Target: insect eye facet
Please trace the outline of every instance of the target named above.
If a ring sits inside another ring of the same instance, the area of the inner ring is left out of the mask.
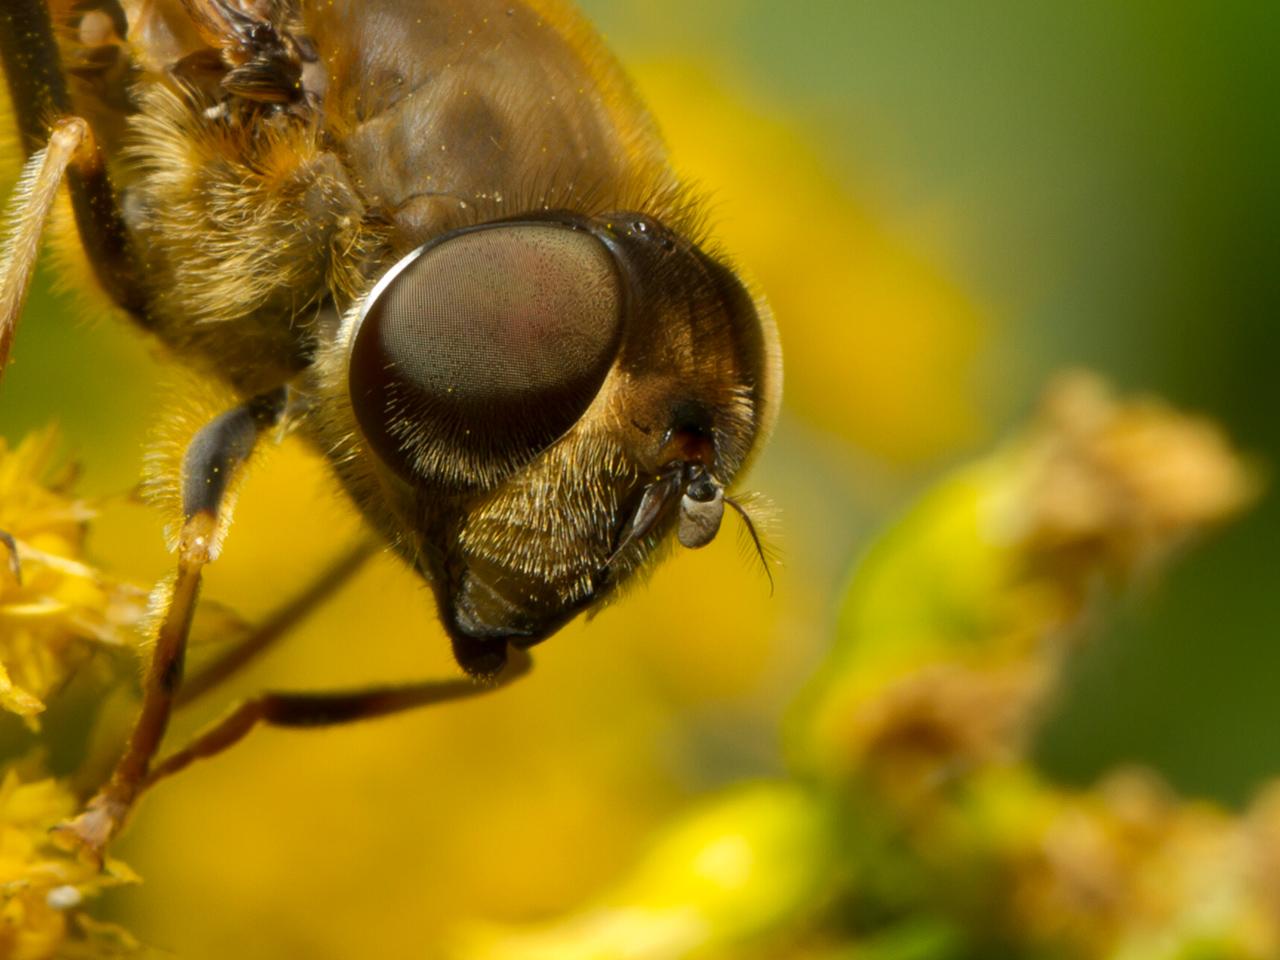
[[[613,362],[621,334],[623,297],[618,271],[608,250],[590,233],[548,222],[500,225],[462,232],[418,251],[392,270],[369,298],[355,335],[350,360],[350,395],[360,429],[381,458],[403,474],[460,487],[487,486],[551,444],[571,428],[593,401]]]

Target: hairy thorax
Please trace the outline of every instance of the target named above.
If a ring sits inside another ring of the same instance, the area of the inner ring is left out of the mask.
[[[281,26],[304,59],[296,100],[277,104],[243,100],[226,92],[227,65],[191,25],[178,0],[125,0],[111,30],[87,13],[68,30],[66,56],[80,66],[77,105],[101,133],[150,300],[148,324],[178,357],[221,376],[247,394],[288,382],[313,361],[317,325],[357,303],[380,273],[411,249],[459,226],[560,206],[604,210],[627,209],[672,188],[657,139],[618,70],[568,8],[556,0],[359,0],[298,3]]]

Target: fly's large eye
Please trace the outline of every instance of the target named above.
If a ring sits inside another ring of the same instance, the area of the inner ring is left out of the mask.
[[[460,233],[412,255],[391,271],[371,296],[355,336],[350,361],[350,392],[356,418],[367,440],[384,461],[403,474],[460,487],[486,486],[551,444],[574,425],[594,399],[613,361],[621,331],[622,297],[618,271],[608,250],[592,234],[553,224],[509,224]]]

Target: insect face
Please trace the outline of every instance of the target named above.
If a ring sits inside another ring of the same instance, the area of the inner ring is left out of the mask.
[[[459,229],[414,250],[385,274],[341,329],[317,392],[337,408],[349,403],[358,438],[347,468],[361,486],[376,485],[392,509],[381,517],[434,587],[461,663],[481,674],[500,665],[507,641],[524,647],[542,640],[580,610],[604,600],[675,526],[682,545],[694,548],[709,544],[720,527],[726,485],[737,475],[761,431],[768,408],[766,339],[755,303],[731,270],[651,217],[622,213],[595,217],[557,211]]]

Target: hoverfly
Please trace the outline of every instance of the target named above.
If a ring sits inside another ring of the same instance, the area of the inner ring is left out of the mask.
[[[258,722],[300,726],[343,722],[466,695],[484,687],[459,681],[337,694],[261,696],[167,761],[153,762],[182,678],[183,649],[204,566],[216,557],[230,510],[226,490],[259,439],[286,421],[327,460],[370,527],[429,583],[459,664],[472,678],[509,680],[527,666],[526,650],[610,596],[670,539],[696,549],[716,537],[726,505],[748,516],[726,492],[767,436],[781,389],[778,350],[770,312],[704,238],[699,206],[672,172],[651,120],[595,34],[565,0],[7,0],[0,14],[0,47],[28,167],[11,211],[11,241],[0,271],[0,364],[5,360],[53,195],[66,183],[82,244],[98,283],[124,314],[181,362],[227,382],[243,401],[197,433],[174,480],[184,504],[176,575],[166,595],[135,733],[110,780],[68,829],[74,840],[100,852],[146,785],[234,742]]]

